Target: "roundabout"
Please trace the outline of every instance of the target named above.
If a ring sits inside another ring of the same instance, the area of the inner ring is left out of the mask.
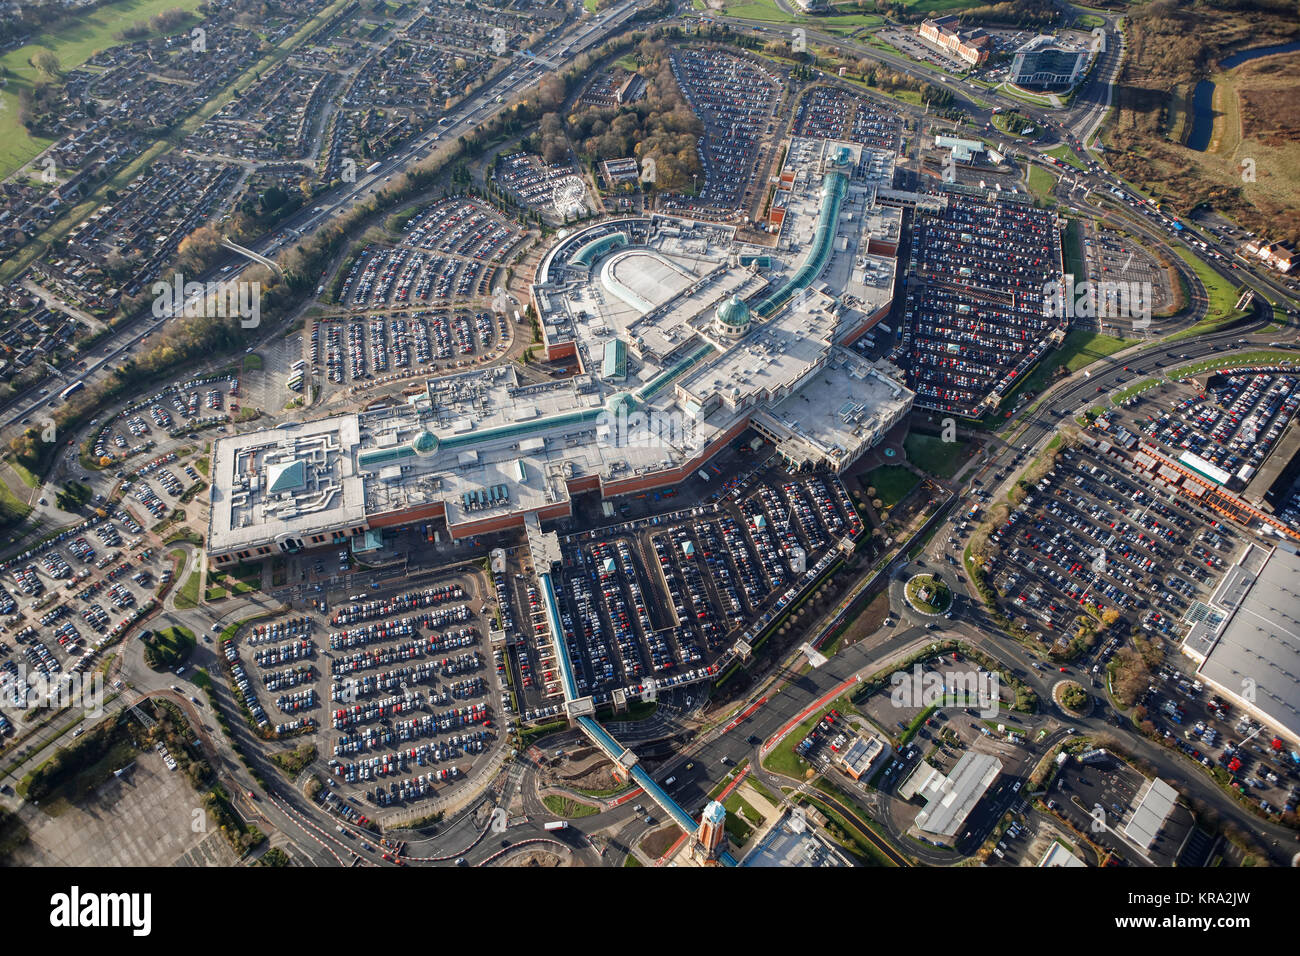
[[[1080,718],[1086,717],[1091,711],[1093,707],[1093,698],[1081,684],[1072,680],[1061,680],[1052,688],[1052,697],[1057,706],[1065,713],[1073,717]]]
[[[913,575],[904,585],[904,596],[909,606],[918,613],[928,616],[938,616],[946,613],[951,609],[953,602],[953,594],[948,584],[938,575],[927,573]]]

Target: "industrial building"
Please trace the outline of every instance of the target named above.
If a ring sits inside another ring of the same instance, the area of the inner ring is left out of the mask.
[[[770,441],[789,464],[842,472],[905,418],[914,397],[891,364],[868,361],[847,346],[887,313],[892,300],[901,209],[877,204],[877,194],[894,174],[889,155],[850,144],[795,138],[786,167],[785,210],[776,247],[749,247],[736,240],[734,229],[659,215],[611,220],[564,235],[540,262],[531,295],[548,359],[576,358],[578,375],[532,385],[522,384],[509,364],[437,378],[393,407],[221,438],[214,443],[208,552],[218,567],[278,553],[340,546],[371,530],[443,517],[453,539],[522,526],[528,514],[543,522],[572,515],[571,496],[592,490],[607,498],[680,484],[750,426]]]
[[[1049,848],[1044,854],[1037,865],[1041,867],[1086,867],[1086,863],[1073,852],[1065,847],[1059,840],[1053,840]]]
[[[1138,802],[1129,821],[1124,826],[1124,836],[1144,850],[1151,848],[1177,802],[1178,794],[1174,788],[1157,777],[1146,782],[1138,797]]]
[[[1029,89],[1069,89],[1085,74],[1090,55],[1089,51],[1074,44],[1061,41],[1050,35],[1040,35],[1033,38],[1016,50],[1009,72],[1009,80],[1016,85]]]
[[[957,839],[969,815],[1002,771],[1001,761],[995,755],[966,752],[947,775],[929,764],[922,762],[899,790],[899,795],[909,800],[914,796],[926,801],[925,807],[917,814],[912,829],[917,834],[942,843],[951,844]]]
[[[824,837],[811,826],[807,818],[816,812],[809,810],[807,815],[787,812],[768,832],[761,841],[748,852],[739,865],[745,867],[849,867],[853,864],[841,849]]]
[[[1196,609],[1195,620],[1182,642],[1182,651],[1198,663],[1197,677],[1260,722],[1289,738],[1291,750],[1300,738],[1300,584],[1300,555],[1293,544],[1285,543],[1272,548],[1250,543],[1222,578],[1209,602]]]

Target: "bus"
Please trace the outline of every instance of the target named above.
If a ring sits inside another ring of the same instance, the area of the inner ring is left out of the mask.
[[[304,369],[306,364],[305,360],[299,360],[295,362],[290,366],[292,371],[298,371]]]
[[[80,381],[77,381],[65,389],[60,394],[60,398],[65,401],[84,387],[84,382]]]

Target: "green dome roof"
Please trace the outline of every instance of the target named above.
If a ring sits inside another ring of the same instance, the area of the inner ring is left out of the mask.
[[[750,318],[750,310],[738,295],[733,294],[731,298],[718,307],[716,315],[719,321],[724,324],[737,327],[748,325]]]
[[[435,435],[425,429],[411,441],[410,446],[413,451],[419,455],[425,456],[433,454],[438,449],[438,441]]]

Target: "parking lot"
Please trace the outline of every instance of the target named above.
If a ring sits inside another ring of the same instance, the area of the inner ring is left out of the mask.
[[[141,401],[136,402],[104,421],[92,420],[91,425],[99,430],[93,433],[91,451],[104,467],[147,452],[170,439],[181,439],[198,430],[223,426],[240,410],[240,378],[230,374],[213,374],[170,385]]]
[[[710,677],[743,628],[770,618],[793,598],[799,584],[825,566],[842,536],[860,534],[863,528],[841,484],[830,475],[790,474],[762,463],[710,495],[712,499],[666,514],[677,496],[676,488],[630,496],[634,502],[660,512],[601,531],[582,532],[563,539],[564,567],[557,588],[563,629],[579,694],[592,694],[598,705],[609,701],[616,687],[637,698]],[[560,679],[544,624],[542,598],[531,578],[517,571],[500,576],[497,589],[506,593],[507,617],[520,641],[498,665],[512,667],[524,720],[542,718],[563,699]]]
[[[104,518],[96,517],[0,565],[0,632],[7,636],[0,644],[0,737],[13,732],[16,713],[33,703],[28,687],[42,680],[48,691],[55,688],[69,675],[84,673],[94,663],[98,649],[157,606],[155,591],[171,579],[171,560],[156,549],[140,548],[144,528],[125,506],[117,506]]]
[[[1148,308],[1152,316],[1152,324],[1144,329],[1151,334],[1159,333],[1159,325],[1153,314],[1166,309],[1172,304],[1172,292],[1166,272],[1141,245],[1110,230],[1100,229],[1090,223],[1085,226],[1085,237],[1083,241],[1086,278],[1097,288],[1099,283],[1124,283],[1130,288],[1142,288],[1144,297],[1140,311],[1144,313]],[[1075,327],[1101,332],[1107,330],[1123,337],[1144,330],[1143,326],[1134,326],[1134,317],[1125,313],[1122,300],[1113,294],[1098,297],[1097,315],[1076,316]]]
[[[1140,773],[1125,763],[1102,751],[1093,750],[1082,752],[1063,766],[1053,782],[1047,806],[1105,850],[1131,865],[1149,861],[1154,865],[1173,866],[1193,824],[1193,817],[1186,807],[1175,807],[1149,849],[1134,846],[1123,834],[1139,803],[1139,795],[1146,781]]]
[[[522,206],[561,220],[582,215],[590,208],[585,185],[577,168],[572,162],[543,165],[537,157],[526,153],[518,153],[501,159],[492,171],[492,181]]]
[[[1300,769],[1271,729],[1243,713],[1236,711],[1231,704],[1206,690],[1200,683],[1171,665],[1152,675],[1155,681],[1139,699],[1144,717],[1169,743],[1208,769],[1214,769],[1229,786],[1243,794],[1244,798],[1264,813],[1294,812],[1300,802]]]
[[[371,382],[398,376],[460,367],[499,353],[510,336],[509,319],[489,311],[458,310],[398,312],[351,321],[343,317],[327,317],[314,322],[309,336],[308,359],[313,367],[323,367],[327,382],[334,385]]]
[[[949,192],[947,207],[937,214],[919,213],[912,234],[911,259],[916,276],[908,281],[902,346],[893,357],[909,368],[908,383],[917,393],[916,406],[973,417],[981,416],[985,399],[994,391],[1005,392],[1033,366],[1047,348],[1049,333],[1063,329],[1064,318],[1044,315],[1043,297],[1046,283],[1059,279],[1061,268],[1061,239],[1051,213],[1005,198],[994,202]]]
[[[1010,614],[1056,638],[1056,646],[1063,651],[1080,612],[1100,617],[1110,609],[1153,634],[1175,639],[1179,620],[1191,602],[1210,593],[1240,544],[1238,533],[1191,505],[1185,498],[1154,489],[1093,448],[1064,448],[1054,467],[989,538],[993,553],[984,566]]]
[[[875,101],[842,88],[818,85],[809,88],[801,98],[795,112],[793,135],[824,138],[857,143],[895,153],[901,146],[903,119],[898,113]]]
[[[1275,448],[1300,405],[1297,375],[1289,368],[1266,366],[1226,370],[1182,382],[1168,382],[1136,395],[1124,408],[1110,410],[1094,427],[1114,434],[1120,427],[1145,438],[1174,460],[1189,451],[1221,471],[1222,484],[1234,491],[1245,487]],[[1300,509],[1283,507],[1279,516],[1292,523],[1300,519]]]
[[[282,737],[321,733],[329,740],[320,747],[336,786],[347,798],[369,810],[405,804],[443,794],[448,786],[469,776],[476,761],[489,752],[497,738],[492,699],[495,687],[485,665],[480,620],[468,603],[472,592],[458,579],[383,596],[362,593],[332,608],[319,596],[308,611],[248,625],[222,647],[233,687],[256,724]]]
[[[339,292],[339,302],[356,310],[401,306],[439,300],[451,301],[490,296],[496,267],[523,235],[516,225],[508,223],[486,204],[464,197],[450,197],[432,203],[407,223],[397,247],[369,244],[360,253],[344,279]]]
[[[662,202],[665,209],[716,216],[734,213],[750,195],[751,183],[761,167],[760,148],[774,132],[775,111],[779,103],[784,79],[769,66],[743,55],[718,49],[685,48],[671,52],[672,71],[683,94],[705,128],[699,147],[703,173],[695,197],[669,197]]]

